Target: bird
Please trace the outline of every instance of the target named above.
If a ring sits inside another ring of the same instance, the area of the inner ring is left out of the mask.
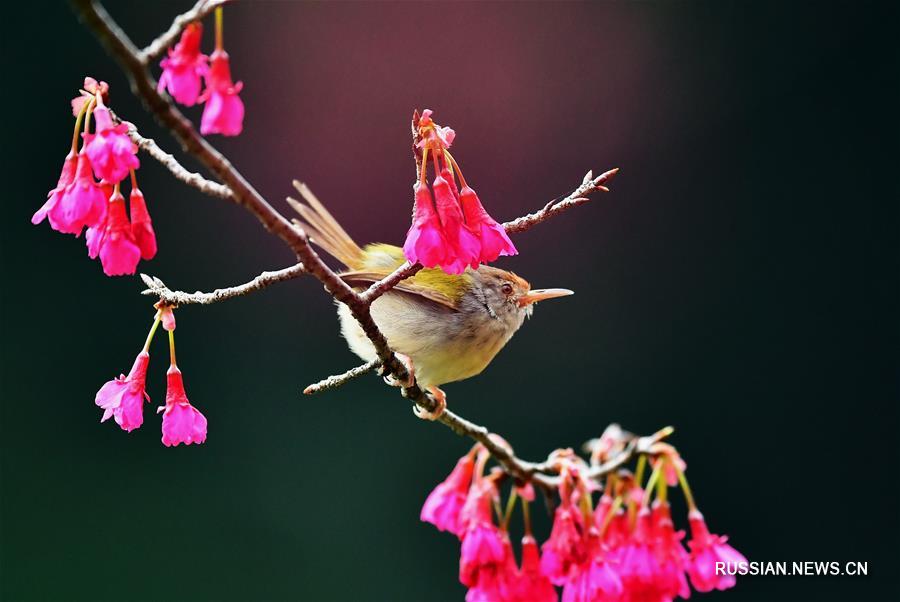
[[[479,375],[532,314],[536,302],[575,294],[571,290],[560,288],[532,289],[526,280],[509,271],[482,264],[457,275],[448,274],[439,268],[424,268],[375,299],[370,308],[371,316],[397,357],[405,364],[410,374],[410,382],[400,383],[388,377],[389,384],[408,385],[414,382],[431,393],[437,403],[436,409],[430,412],[417,407],[413,409],[420,418],[436,420],[446,408],[446,395],[439,386]],[[294,180],[294,185],[305,203],[289,197],[288,202],[299,215],[292,223],[306,234],[311,242],[342,263],[345,268],[338,275],[355,290],[363,290],[398,269],[406,260],[400,246],[376,242],[360,248],[305,184]],[[341,332],[352,352],[368,363],[377,360],[376,350],[346,305],[337,303]]]

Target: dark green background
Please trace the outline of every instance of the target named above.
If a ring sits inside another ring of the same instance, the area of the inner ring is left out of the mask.
[[[710,600],[886,600],[896,595],[898,372],[898,62],[896,5],[871,3],[405,4],[238,3],[226,10],[226,43],[248,107],[244,134],[214,141],[258,188],[281,209],[292,177],[306,180],[358,240],[400,242],[408,223],[412,174],[407,121],[414,107],[430,107],[459,134],[454,153],[490,210],[502,220],[533,210],[577,183],[587,169],[623,168],[610,194],[516,238],[521,256],[501,262],[540,286],[569,286],[577,296],[543,305],[484,375],[447,387],[451,408],[506,435],[524,457],[539,459],[556,446],[577,446],[613,420],[642,433],[670,423],[712,530],[726,532],[750,560],[868,560],[869,577],[743,578],[735,590]],[[462,599],[456,577],[457,543],[417,520],[421,502],[469,445],[442,427],[417,421],[397,394],[371,376],[315,399],[299,395],[305,384],[358,363],[339,338],[332,302],[309,277],[213,307],[178,311],[179,356],[190,398],[210,419],[206,445],[166,449],[149,406],[144,427],[129,435],[100,420],[92,397],[102,382],[129,368],[153,314],[136,278],[109,279],[86,256],[83,242],[27,223],[57,176],[72,131],[68,102],[86,73],[111,82],[113,108],[170,151],[178,148],[130,95],[123,76],[63,4],[32,2],[4,10],[3,56],[5,88],[2,265],[2,512],[0,594],[5,599]],[[210,290],[289,264],[292,256],[244,211],[184,187],[143,154],[140,178],[159,237],[159,257],[139,267],[178,288]],[[189,3],[110,3],[110,11],[140,45],[146,43]],[[164,398],[165,345],[156,341],[148,389],[156,403]]]

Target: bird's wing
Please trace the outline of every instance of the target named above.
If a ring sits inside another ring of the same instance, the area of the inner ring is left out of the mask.
[[[418,296],[448,308],[454,311],[459,311],[458,300],[438,290],[415,281],[415,277],[396,284],[392,289]],[[350,285],[370,284],[379,281],[391,272],[361,271],[352,271],[340,274],[341,278]]]

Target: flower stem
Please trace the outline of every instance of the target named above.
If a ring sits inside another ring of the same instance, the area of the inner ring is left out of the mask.
[[[691,490],[683,471],[678,467],[677,463],[673,462],[673,465],[677,473],[680,485],[681,485],[689,511],[696,511],[697,507]]]
[[[467,184],[460,168],[458,164],[446,148],[443,152],[444,152],[445,158],[448,159],[457,175],[463,188],[467,188]]]
[[[424,147],[423,152],[421,170],[420,172],[419,181],[422,185],[426,185],[427,164],[428,154],[429,149]]]
[[[149,351],[149,347],[154,337],[160,323],[161,319],[157,316],[155,319],[146,339],[143,349],[144,353]]]
[[[663,463],[661,462],[657,462],[648,480],[645,490],[641,505],[642,508],[647,508],[653,493],[653,490],[657,483],[661,481],[660,477],[661,475]]]
[[[502,530],[507,530],[510,518],[513,511],[518,497],[517,492],[515,486],[513,486],[510,493],[506,506],[503,518]]]
[[[661,478],[657,480],[657,500],[664,503],[667,501],[667,496],[668,486],[665,478]],[[665,466],[665,463],[669,461],[665,455],[662,455],[659,459],[660,465],[662,466],[661,470],[664,470]]]
[[[223,50],[223,10],[221,6],[216,8],[215,13],[215,27],[216,31],[215,35],[216,39],[216,50]]]
[[[138,189],[138,186],[136,178],[136,173],[134,169],[130,169],[130,174],[132,190],[134,190]]]
[[[82,123],[88,108],[88,106],[93,100],[83,102],[80,112],[76,118],[72,142],[72,151],[77,153],[78,147],[78,141]]]
[[[530,511],[530,504],[528,500],[522,497],[522,511],[523,515],[524,531],[525,535],[531,535],[532,533]]]
[[[616,496],[607,514],[604,518],[603,522],[599,529],[599,537],[602,539],[609,525],[622,505],[623,501],[621,496]]]
[[[170,359],[170,363],[172,366],[176,366],[176,355],[175,350],[174,331],[168,331],[169,339]]]
[[[639,488],[642,484],[643,477],[646,469],[647,462],[647,458],[645,454],[641,454],[638,459],[636,468],[635,473],[635,481]]]
[[[93,109],[96,101],[96,97],[92,97],[87,104],[87,108],[85,117],[84,122],[84,132],[89,134],[90,123]]]

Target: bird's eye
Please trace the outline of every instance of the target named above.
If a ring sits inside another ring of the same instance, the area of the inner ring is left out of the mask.
[[[501,290],[503,294],[508,296],[512,294],[513,292],[513,288],[511,284],[507,283],[506,283],[501,286]]]

